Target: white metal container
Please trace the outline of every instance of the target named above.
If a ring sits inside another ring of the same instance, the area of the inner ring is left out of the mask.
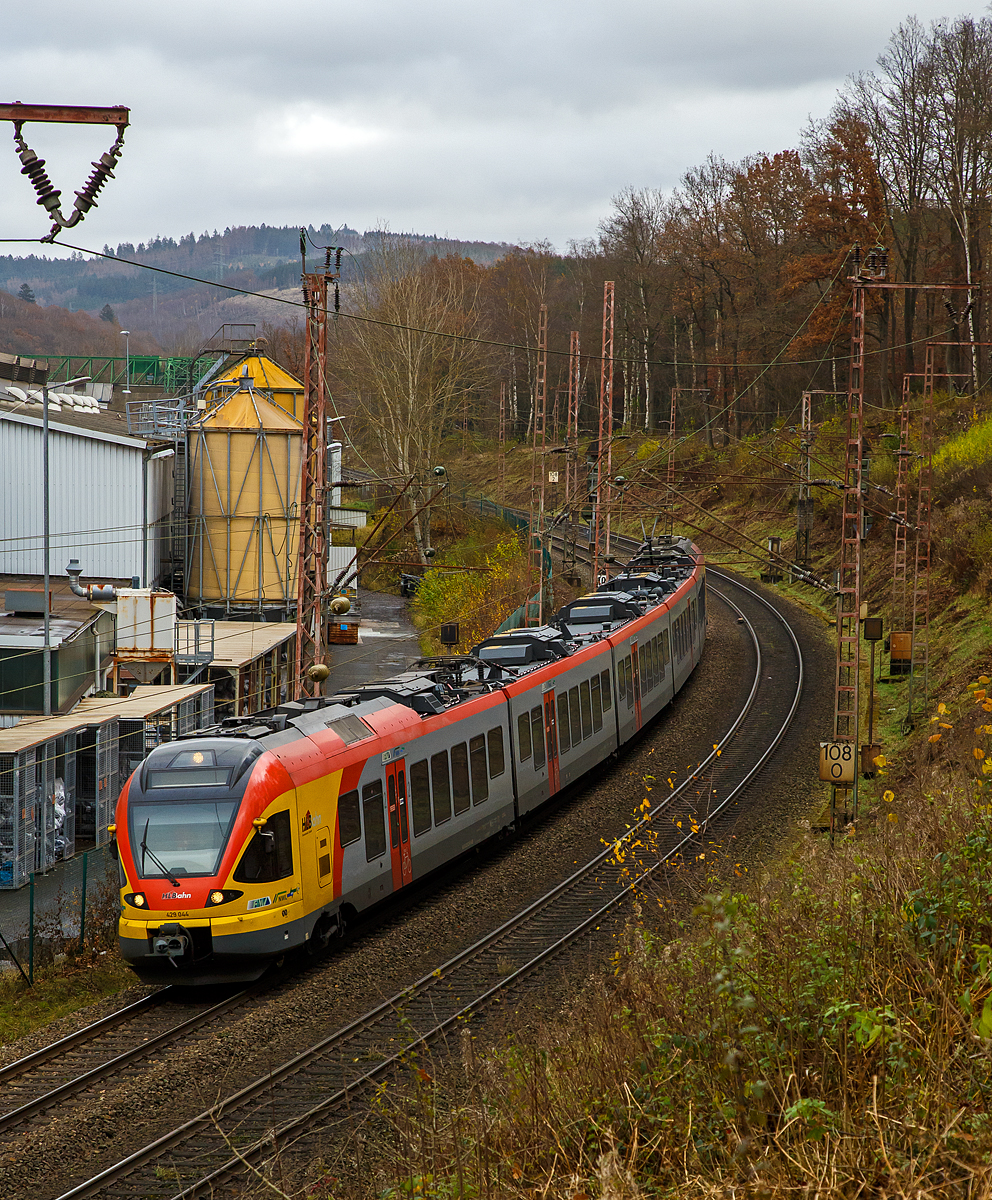
[[[172,653],[174,649],[177,612],[177,599],[173,593],[148,589],[119,589],[117,595],[117,618],[116,647],[119,658],[134,653]]]

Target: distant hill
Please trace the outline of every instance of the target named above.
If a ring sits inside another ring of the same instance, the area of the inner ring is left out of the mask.
[[[27,355],[58,354],[105,355],[111,357],[124,357],[124,344],[118,324],[55,305],[44,307],[0,290],[0,352]],[[159,354],[161,349],[153,335],[132,330],[129,340],[131,353]]]
[[[185,235],[179,239],[157,237],[137,246],[127,243],[102,248],[109,260],[76,254],[67,259],[33,255],[24,257],[0,256],[0,288],[15,294],[25,283],[34,292],[38,307],[56,306],[74,312],[98,313],[109,304],[121,323],[132,329],[147,329],[166,348],[193,347],[225,321],[290,322],[296,314],[285,306],[235,296],[211,287],[112,260],[127,260],[245,289],[298,297],[300,267],[299,228],[262,225]],[[355,261],[382,235],[380,231],[359,232],[325,225],[309,228],[308,264],[315,266],[324,258],[317,246],[342,245],[348,252],[341,267],[344,286],[355,270]],[[427,244],[438,255],[459,254],[480,263],[491,263],[511,249],[507,244],[459,241],[416,234],[403,235]]]

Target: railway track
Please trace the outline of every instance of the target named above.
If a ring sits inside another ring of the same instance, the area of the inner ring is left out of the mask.
[[[166,987],[0,1069],[0,1135],[9,1131],[74,1098],[104,1078],[115,1075],[166,1046],[187,1039],[243,1005],[262,989],[254,986],[219,1001],[210,1000],[195,1004],[178,1000],[174,988]]]
[[[710,594],[729,604],[753,642],[754,677],[746,702],[710,756],[653,808],[651,816],[512,919],[411,986],[173,1130],[62,1195],[60,1200],[110,1196],[183,1198],[221,1195],[250,1165],[262,1170],[277,1152],[295,1144],[364,1095],[419,1048],[445,1038],[470,1015],[535,985],[542,968],[560,951],[613,916],[630,893],[673,856],[688,852],[757,777],[784,735],[798,707],[803,685],[802,655],[787,623],[762,596],[728,576]],[[657,857],[619,879],[616,857],[642,838],[650,827]]]

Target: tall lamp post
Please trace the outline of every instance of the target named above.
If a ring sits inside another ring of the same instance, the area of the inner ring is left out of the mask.
[[[126,362],[125,371],[125,386],[122,393],[126,395],[131,395],[130,384],[129,351],[129,330],[121,330],[120,333],[125,339],[125,358]]]
[[[43,611],[44,644],[43,649],[43,712],[45,716],[51,716],[51,654],[50,631],[50,493],[49,462],[49,390],[47,376],[42,385],[43,407]],[[91,377],[79,377],[65,382],[62,387],[86,381]]]

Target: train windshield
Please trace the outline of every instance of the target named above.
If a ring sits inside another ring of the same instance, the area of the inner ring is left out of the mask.
[[[183,876],[211,876],[216,874],[241,798],[220,798],[208,800],[164,800],[130,805],[130,836],[132,853],[140,878],[171,878],[174,883]]]

